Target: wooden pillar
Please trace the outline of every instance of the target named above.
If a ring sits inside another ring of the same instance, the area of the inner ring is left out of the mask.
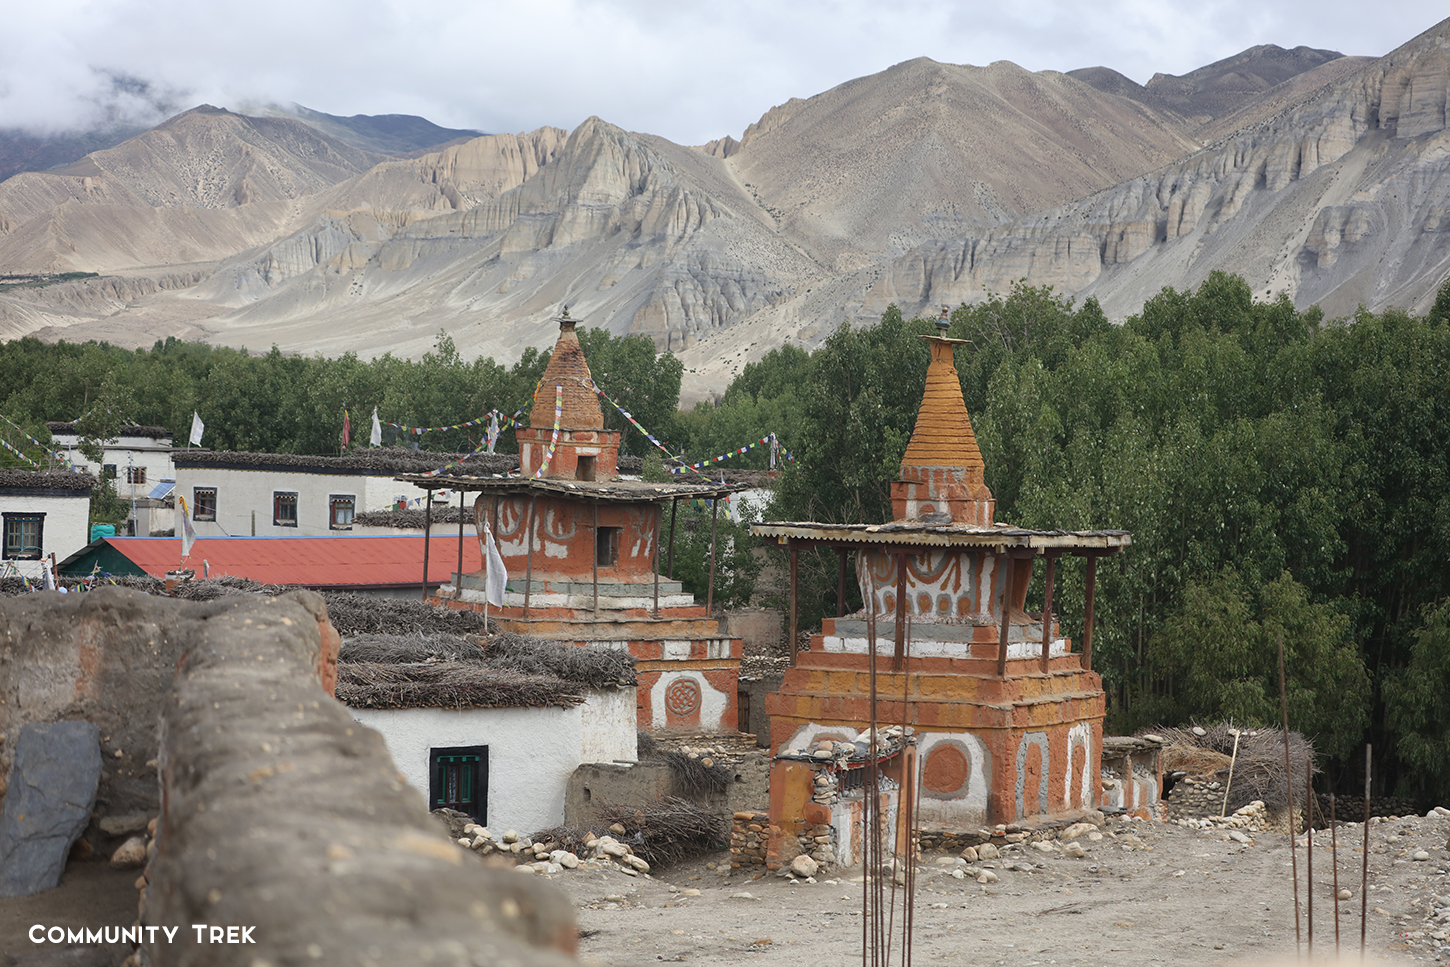
[[[672,498],[671,503],[672,511],[667,562],[668,572],[668,578],[673,581],[673,552],[678,503],[678,498]]]
[[[592,578],[593,612],[596,618],[598,614],[598,559],[599,553],[598,536],[598,501],[592,503],[593,511],[592,535],[595,545],[592,558]]]
[[[897,564],[897,576],[894,653],[893,660],[893,671],[900,671],[904,664],[906,645],[905,639],[907,604],[907,555],[899,553],[895,555]]]
[[[838,601],[837,618],[844,617],[846,613],[846,591],[847,549],[841,546],[838,550]]]
[[[662,535],[663,505],[659,504],[657,509],[654,538],[654,564],[653,568],[654,588],[653,615],[657,618],[660,612],[659,605],[659,574],[660,552],[660,539]]]
[[[460,516],[458,536],[458,544],[457,567],[454,596],[455,600],[460,599],[462,590],[462,574],[463,540],[465,515],[465,492],[460,490]]]
[[[425,494],[425,537],[423,571],[423,576],[421,584],[421,598],[426,601],[428,585],[428,572],[431,532],[431,489],[426,489]]]
[[[1091,670],[1092,664],[1092,640],[1094,617],[1095,580],[1097,559],[1097,555],[1090,555],[1087,560],[1086,571],[1085,617],[1083,640],[1082,667],[1086,670]]]
[[[1052,610],[1056,555],[1049,553],[1046,557],[1043,622],[1042,657],[1042,666],[1044,673],[1049,670],[1050,650],[1052,638]]]
[[[712,503],[712,524],[710,554],[710,563],[707,590],[707,614],[713,614],[713,586],[716,568],[716,549],[718,512],[720,500],[718,496]]]
[[[1006,567],[1005,579],[1003,583],[1003,597],[999,631],[998,678],[1005,678],[1009,643],[1010,609],[1013,583],[1015,583],[1017,562],[1015,558],[1003,555],[1002,560]]]
[[[790,663],[793,668],[796,663],[798,652],[798,560],[799,548],[792,543],[789,547],[789,647]]]
[[[535,522],[537,493],[533,493],[530,498],[528,522],[526,532],[527,551],[526,566],[526,583],[524,601],[524,617],[528,618],[530,614],[530,603],[532,584],[533,541]]]

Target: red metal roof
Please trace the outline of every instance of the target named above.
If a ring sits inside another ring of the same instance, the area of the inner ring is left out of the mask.
[[[185,565],[201,577],[207,564],[211,578],[229,575],[266,583],[318,588],[347,588],[419,585],[423,580],[424,537],[420,535],[388,535],[380,536],[250,537],[205,537],[196,539]],[[163,579],[167,571],[176,569],[181,556],[180,538],[111,537],[104,540],[147,573]],[[440,584],[451,580],[458,563],[458,537],[432,536],[429,548],[428,584]],[[481,557],[477,537],[466,533],[463,539],[463,572],[481,571]]]

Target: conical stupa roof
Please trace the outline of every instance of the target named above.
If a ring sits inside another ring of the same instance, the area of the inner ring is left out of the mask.
[[[555,386],[562,386],[562,407],[560,427],[566,430],[600,430],[605,426],[601,407],[597,395],[590,388],[592,377],[575,329],[577,320],[570,319],[566,308],[560,323],[560,333],[549,360],[530,415],[530,427],[553,429],[553,402],[556,396]]]

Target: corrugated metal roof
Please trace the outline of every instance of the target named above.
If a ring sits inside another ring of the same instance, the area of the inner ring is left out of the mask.
[[[263,537],[198,537],[185,564],[201,577],[205,560],[211,578],[229,575],[265,583],[317,588],[350,588],[419,585],[423,578],[424,537],[420,535],[387,535],[379,536]],[[104,542],[152,576],[164,578],[167,571],[177,569],[181,556],[180,538],[114,538],[104,538]],[[433,536],[429,547],[428,584],[450,581],[458,561],[458,537]],[[463,539],[463,568],[465,573],[482,569],[477,537],[467,532]]]

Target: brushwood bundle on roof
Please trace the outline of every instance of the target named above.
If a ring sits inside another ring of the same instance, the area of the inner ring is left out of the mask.
[[[1200,750],[1222,754],[1222,766],[1214,770],[1214,779],[1228,783],[1228,762],[1233,759],[1232,782],[1228,789],[1227,810],[1231,812],[1256,800],[1263,801],[1270,810],[1287,809],[1292,791],[1296,811],[1302,809],[1307,792],[1306,768],[1313,768],[1314,749],[1310,741],[1297,732],[1289,732],[1289,767],[1286,771],[1284,734],[1279,728],[1242,728],[1230,723],[1199,726],[1205,734],[1199,735],[1191,728],[1158,728],[1139,733],[1156,735],[1163,740],[1162,763],[1165,769],[1172,769],[1178,760],[1189,766],[1196,760],[1193,752]],[[1234,729],[1239,731],[1236,755]]]
[[[480,612],[435,607],[417,599],[379,598],[348,592],[325,592],[324,596],[332,623],[344,639],[365,634],[411,635],[416,634],[485,635],[487,631],[484,616]]]
[[[381,709],[419,708],[574,707],[585,700],[577,686],[554,677],[523,674],[470,661],[439,661],[416,663],[367,662],[340,662],[336,697],[350,707]]]
[[[634,686],[636,682],[633,659],[627,652],[588,648],[514,635],[501,635],[479,641],[448,634],[370,635],[344,640],[339,657],[338,698],[351,706],[366,708],[445,707],[460,708],[539,706],[568,707],[582,702],[584,690]]]
[[[97,479],[87,472],[70,470],[44,470],[0,469],[0,488],[13,488],[59,490],[90,491],[98,485]]]
[[[386,527],[400,529],[422,530],[430,517],[432,525],[447,524],[457,524],[461,521],[468,525],[473,525],[474,517],[471,507],[461,508],[450,503],[447,507],[434,507],[430,512],[417,508],[398,510],[368,511],[356,514],[353,522],[355,526]]]

